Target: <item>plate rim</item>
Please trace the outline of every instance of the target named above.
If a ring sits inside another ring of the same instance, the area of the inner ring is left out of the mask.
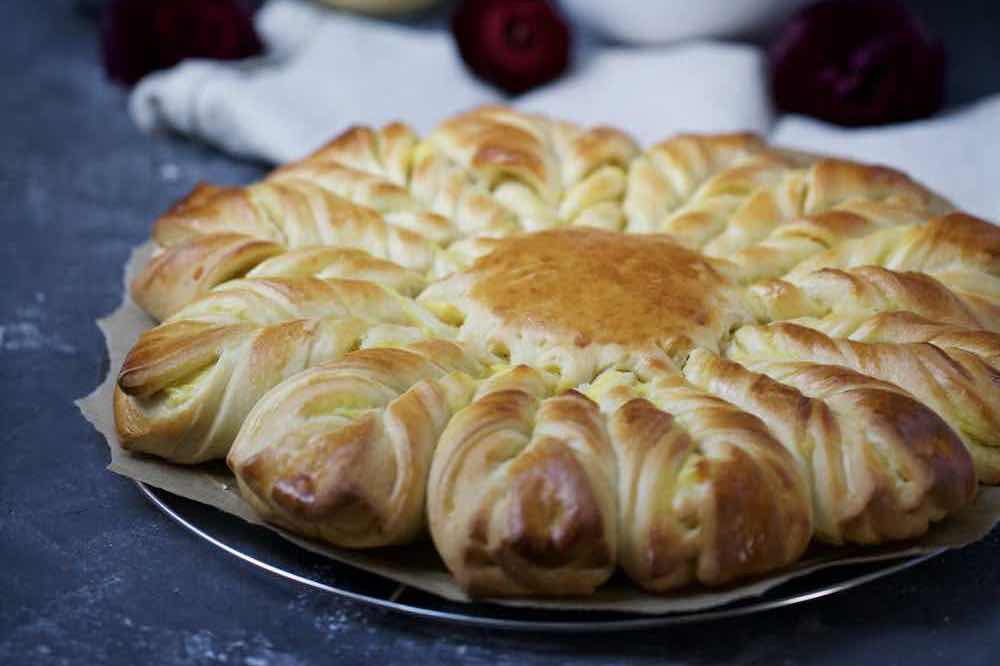
[[[826,597],[905,570],[938,556],[948,549],[940,548],[921,554],[904,556],[884,560],[888,565],[877,570],[817,589],[776,599],[752,601],[740,606],[678,612],[637,617],[633,614],[614,620],[522,620],[480,616],[422,607],[397,601],[395,593],[386,599],[346,589],[284,569],[245,552],[223,541],[184,517],[156,493],[162,493],[174,497],[170,491],[158,488],[139,480],[133,479],[141,494],[164,514],[189,532],[241,561],[283,579],[358,602],[389,610],[406,616],[423,618],[460,626],[513,631],[543,631],[555,633],[570,633],[584,631],[606,632],[636,630],[713,621],[744,616],[791,606]]]

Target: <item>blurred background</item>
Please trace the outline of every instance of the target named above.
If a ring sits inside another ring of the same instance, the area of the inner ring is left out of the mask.
[[[996,137],[1000,132],[1000,3],[988,1],[884,0],[266,0],[79,0],[72,7],[93,45],[88,50],[103,72],[102,93],[125,98],[118,106],[141,131],[187,137],[243,160],[272,165],[302,157],[347,126],[404,120],[421,133],[430,132],[443,118],[478,105],[501,103],[591,126],[607,123],[627,130],[646,146],[677,132],[754,131],[786,146],[896,166],[931,184],[965,210],[987,217],[1000,217],[1000,201],[986,175],[998,169]]]
[[[730,38],[769,47],[797,10],[815,4],[829,4],[846,16],[856,9],[852,5],[900,5],[920,23],[931,38],[941,43],[948,58],[944,97],[948,104],[960,104],[977,99],[987,92],[1000,90],[1000,43],[996,33],[1000,25],[1000,6],[991,0],[901,0],[897,3],[866,0],[819,3],[809,0],[624,0],[609,2],[598,0],[554,0],[550,2],[464,2],[453,0],[314,0],[319,5],[423,29],[447,30],[449,20],[463,4],[477,8],[506,5],[549,5],[557,11],[577,38],[641,47],[662,46],[687,39]],[[181,0],[72,0],[76,14],[97,24],[109,14],[129,14],[129,5],[187,5],[189,27],[200,20],[207,24],[229,22],[240,28],[243,20],[235,11],[227,18],[225,9],[232,6],[253,13],[266,4],[266,0],[209,0],[185,3]],[[187,43],[154,65],[162,67],[171,65],[171,57],[212,55],[210,47]],[[892,31],[894,25],[862,23],[853,27],[875,39]],[[60,3],[51,3],[54,12]],[[163,35],[166,42],[176,39]],[[148,50],[157,45],[146,43]]]

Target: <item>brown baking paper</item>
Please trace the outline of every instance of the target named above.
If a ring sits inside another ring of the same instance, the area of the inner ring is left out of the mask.
[[[263,525],[305,549],[453,601],[470,601],[469,597],[457,586],[429,544],[368,551],[351,551],[304,539],[262,522],[237,492],[234,479],[222,465],[180,466],[124,451],[116,438],[112,404],[113,388],[122,360],[142,332],[154,323],[129,297],[127,285],[153,252],[149,243],[135,249],[125,269],[126,287],[123,303],[108,317],[97,322],[106,337],[110,366],[107,378],[93,393],[76,402],[82,413],[106,439],[111,453],[110,470],[125,476],[214,507],[257,525]],[[837,548],[821,547],[811,549],[801,561],[784,571],[756,581],[722,589],[691,588],[669,596],[656,596],[643,592],[620,577],[599,589],[595,596],[579,599],[521,599],[496,601],[507,605],[576,610],[608,610],[652,614],[701,610],[756,596],[786,581],[831,566],[888,559],[931,552],[943,548],[958,548],[983,538],[1000,520],[1000,487],[981,487],[975,503],[935,525],[923,539],[866,549],[854,547]]]

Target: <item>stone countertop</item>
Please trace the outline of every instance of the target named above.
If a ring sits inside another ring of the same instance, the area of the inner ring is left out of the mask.
[[[8,240],[0,246],[0,439],[0,663],[245,664],[365,663],[580,664],[614,663],[743,664],[993,664],[1000,627],[1000,530],[979,543],[854,590],[808,604],[734,620],[627,634],[552,636],[464,629],[412,619],[278,581],[255,571],[183,531],[144,499],[130,482],[106,471],[107,447],[71,403],[96,385],[107,368],[103,340],[93,320],[111,311],[121,299],[121,268],[131,248],[147,237],[150,219],[202,179],[223,183],[247,182],[263,170],[177,138],[145,136],[136,130],[126,114],[124,93],[105,82],[97,62],[94,22],[65,1],[41,3],[19,2],[0,25],[0,73],[6,89],[0,104],[0,214]],[[1000,89],[1000,47],[995,36],[1000,7],[992,2],[939,3],[913,2],[947,40],[952,53],[951,101],[961,103]]]

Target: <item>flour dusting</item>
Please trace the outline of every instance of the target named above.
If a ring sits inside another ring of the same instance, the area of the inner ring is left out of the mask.
[[[46,297],[43,292],[34,292],[34,302],[15,309],[16,321],[0,323],[0,351],[13,352],[46,350],[69,354],[77,352],[77,348],[56,334],[45,330],[47,315],[44,308]]]

